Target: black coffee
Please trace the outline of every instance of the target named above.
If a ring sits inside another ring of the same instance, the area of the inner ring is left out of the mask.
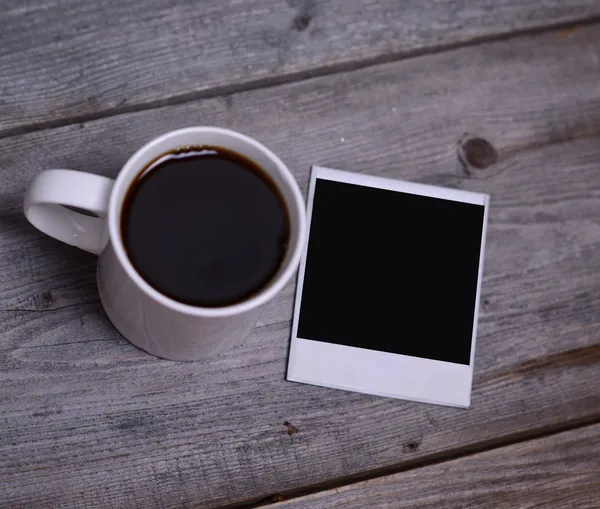
[[[132,264],[142,277],[159,292],[177,301],[197,306],[212,307],[228,305],[242,301],[256,293],[271,280],[279,268],[285,253],[290,233],[288,213],[276,186],[259,166],[236,153],[218,147],[187,147],[160,157],[143,170],[131,186],[124,201],[121,225],[125,248]]]

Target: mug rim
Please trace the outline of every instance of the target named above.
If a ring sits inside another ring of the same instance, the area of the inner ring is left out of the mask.
[[[291,172],[278,156],[261,143],[246,135],[229,129],[206,126],[197,126],[173,130],[157,137],[146,143],[131,156],[120,170],[110,195],[107,217],[109,239],[118,260],[129,277],[149,298],[170,309],[190,316],[207,317],[226,317],[242,314],[265,304],[278,294],[291,278],[298,266],[306,238],[306,215],[303,197],[296,181]],[[298,232],[294,237],[290,237],[291,254],[283,270],[254,295],[240,302],[220,307],[203,307],[182,303],[161,293],[146,282],[134,267],[126,252],[120,230],[120,223],[123,198],[118,200],[119,190],[126,186],[124,197],[131,183],[131,172],[138,172],[152,160],[145,161],[143,165],[135,164],[138,159],[144,160],[144,154],[157,145],[184,135],[201,135],[207,133],[218,134],[236,139],[253,146],[265,155],[277,168],[283,181],[293,196],[293,204],[288,200],[283,200],[290,214],[298,216]]]

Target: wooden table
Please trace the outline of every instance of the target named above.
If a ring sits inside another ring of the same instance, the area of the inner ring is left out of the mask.
[[[258,508],[273,503],[282,508],[600,508],[600,3],[596,0],[236,0],[102,0],[0,0],[0,508]],[[95,286],[95,257],[43,236],[27,223],[21,211],[23,194],[30,177],[44,168],[67,167],[114,177],[130,154],[151,137],[178,127],[201,124],[222,126],[246,132],[268,145],[288,163],[305,193],[311,164],[489,193],[492,198],[471,409],[463,410],[386,399],[285,382],[293,283],[267,308],[252,334],[239,347],[207,362],[181,363],[157,359],[133,347],[115,331],[101,310]],[[473,150],[472,138],[487,140],[492,150]]]

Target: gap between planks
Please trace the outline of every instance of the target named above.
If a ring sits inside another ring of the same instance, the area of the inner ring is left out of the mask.
[[[526,431],[507,437],[503,440],[490,440],[473,445],[446,451],[399,465],[391,465],[378,469],[366,471],[352,476],[329,480],[324,482],[288,491],[255,498],[251,500],[240,501],[225,505],[215,507],[214,509],[256,509],[268,506],[273,506],[277,503],[301,498],[321,492],[336,489],[425,467],[429,467],[483,453],[501,449],[507,447],[550,437],[562,433],[581,429],[600,424],[600,416],[593,416],[539,429],[531,433]]]
[[[383,55],[329,65],[325,64],[309,69],[273,77],[257,78],[238,84],[234,83],[218,86],[195,92],[188,92],[162,99],[148,101],[129,106],[115,107],[88,114],[71,116],[55,120],[22,125],[17,127],[0,130],[0,139],[23,134],[62,127],[74,124],[88,122],[125,114],[184,104],[190,102],[251,91],[263,88],[268,88],[361,69],[384,64],[417,58],[423,56],[466,48],[481,44],[496,42],[518,37],[536,35],[551,31],[567,29],[575,26],[582,27],[600,24],[600,15],[585,18],[553,23],[542,26],[515,30],[507,33],[477,36],[467,41],[443,44],[404,52],[393,52]]]

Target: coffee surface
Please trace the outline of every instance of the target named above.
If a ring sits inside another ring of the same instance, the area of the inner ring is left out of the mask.
[[[121,227],[125,249],[132,264],[145,281],[161,293],[177,301],[195,306],[218,307],[241,302],[261,290],[276,274],[284,257],[289,237],[289,218],[282,198],[274,183],[258,165],[235,153],[218,147],[188,147],[160,157],[146,168],[130,186],[123,205]]]

